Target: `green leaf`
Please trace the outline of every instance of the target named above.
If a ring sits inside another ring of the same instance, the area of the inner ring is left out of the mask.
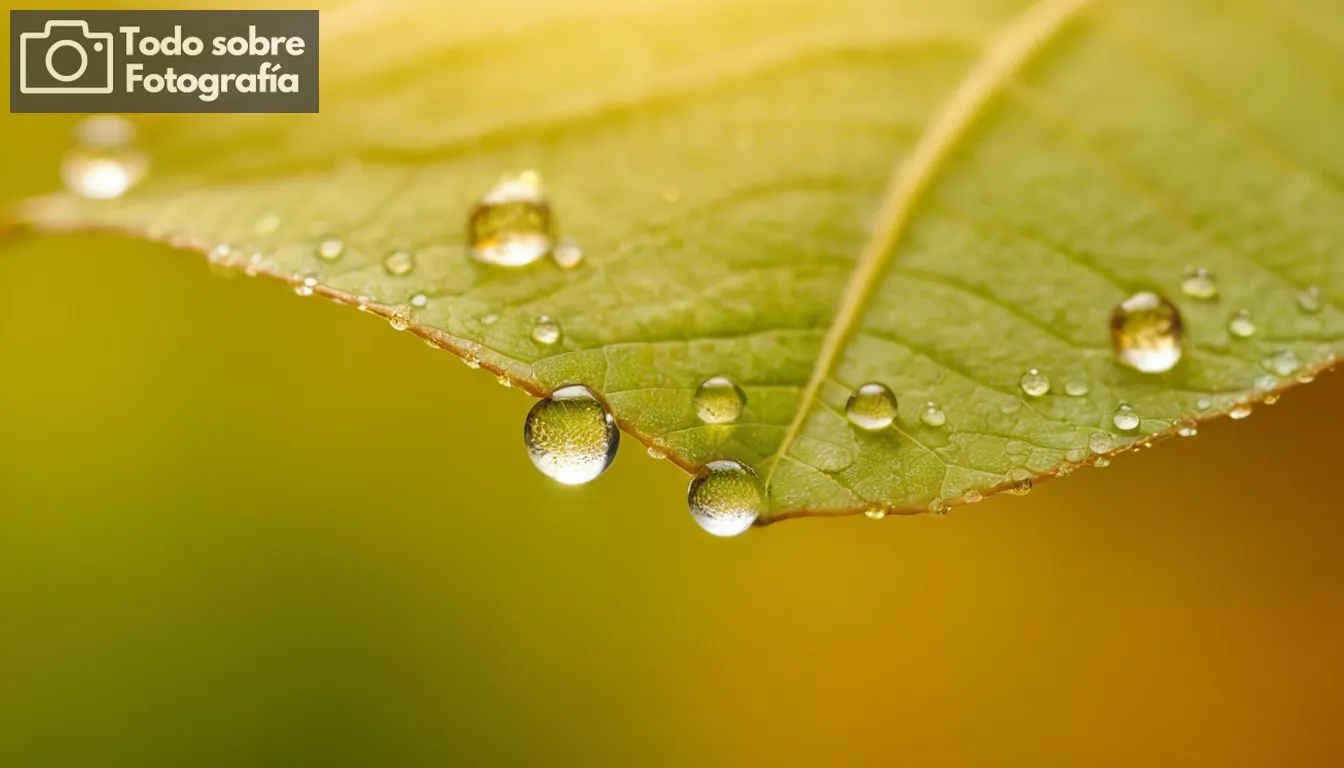
[[[324,15],[322,114],[315,116],[188,116],[146,120],[143,132],[155,167],[140,189],[109,203],[56,195],[28,202],[17,215],[42,230],[100,227],[168,237],[203,250],[223,242],[258,254],[253,269],[297,284],[310,277],[316,293],[388,317],[423,293],[410,330],[537,395],[576,381],[607,397],[622,427],[689,470],[720,456],[749,462],[770,482],[770,520],[796,515],[937,509],[1077,466],[1266,398],[1332,364],[1344,338],[1344,21],[1334,0],[908,0],[682,0],[664,3],[503,1],[485,4],[369,3]],[[561,231],[582,243],[587,258],[571,271],[546,260],[515,270],[473,262],[464,230],[469,207],[505,171],[534,168],[544,177]],[[1136,290],[1155,290],[1179,304],[1186,325],[1185,358],[1167,374],[1143,374],[1116,363],[1109,344],[1108,313]],[[894,427],[877,433],[856,430],[843,415],[851,389],[869,380],[887,384],[902,402]],[[698,382],[719,374],[738,382],[749,401],[736,424],[703,425],[691,402]],[[1217,277],[1216,301],[1181,295],[1186,268],[1205,268]],[[530,334],[542,314],[562,325],[562,340],[546,347]],[[382,264],[394,248],[413,252],[416,268],[395,277]],[[1050,393],[1031,398],[1019,383],[1030,368],[1049,376]],[[332,263],[315,253],[324,233],[340,235],[346,250]],[[1245,309],[1257,329],[1250,339],[1228,333],[1228,320]],[[1141,418],[1135,431],[1117,429],[1113,414],[1125,403]],[[946,415],[940,427],[920,418],[929,401]]]

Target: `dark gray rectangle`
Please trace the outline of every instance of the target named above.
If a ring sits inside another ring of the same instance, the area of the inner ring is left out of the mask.
[[[159,11],[10,11],[10,111],[17,113],[221,113],[318,112],[319,103],[319,18],[317,10]]]

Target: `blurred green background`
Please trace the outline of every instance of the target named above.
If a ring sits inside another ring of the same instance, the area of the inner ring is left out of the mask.
[[[1344,421],[1344,380],[1330,374],[1244,422],[1208,424],[1199,435],[1040,486],[1027,498],[1000,498],[941,517],[789,522],[725,542],[703,534],[685,514],[685,475],[628,440],[611,472],[588,488],[560,488],[532,470],[521,445],[521,421],[532,401],[369,317],[254,280],[213,278],[200,257],[110,237],[13,238],[0,245],[0,766],[875,765],[1338,765],[1344,762],[1344,652],[1338,428]],[[72,118],[4,115],[0,123],[0,200],[54,189]]]

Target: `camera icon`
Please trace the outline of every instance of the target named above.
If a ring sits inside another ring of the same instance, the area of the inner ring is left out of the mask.
[[[42,33],[30,32],[20,34],[19,69],[20,92],[27,94],[106,94],[113,92],[113,37],[111,32],[90,32],[87,22],[80,20],[48,20]],[[61,54],[68,49],[74,52],[74,58],[68,53]],[[64,61],[57,61],[58,53]]]

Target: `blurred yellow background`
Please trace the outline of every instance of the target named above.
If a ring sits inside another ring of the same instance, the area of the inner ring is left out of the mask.
[[[702,534],[685,513],[685,475],[628,440],[611,472],[587,488],[559,488],[531,468],[521,445],[521,422],[532,401],[372,318],[257,281],[213,278],[200,257],[110,237],[13,238],[0,245],[0,766],[850,765],[1344,765],[1344,633],[1338,431],[1344,420],[1344,379],[1330,374],[1244,422],[1208,424],[1199,435],[1039,486],[1028,498],[999,498],[940,517],[788,522],[726,542]],[[71,118],[5,115],[0,122],[0,200],[53,189]]]

